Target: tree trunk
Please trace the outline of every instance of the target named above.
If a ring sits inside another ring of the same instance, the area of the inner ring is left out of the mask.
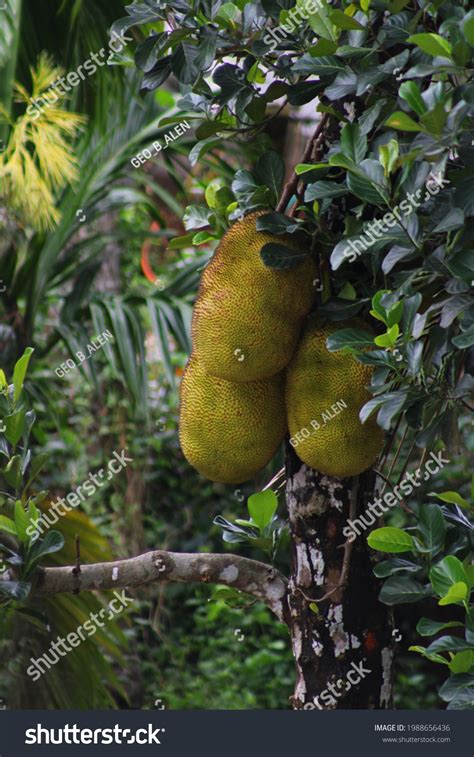
[[[327,477],[301,463],[292,448],[287,450],[287,498],[292,546],[292,566],[288,592],[289,624],[296,667],[296,685],[292,700],[294,709],[378,709],[391,707],[393,644],[390,609],[378,601],[379,584],[373,574],[365,532],[348,547],[343,532],[347,519],[359,514],[374,497],[375,475],[371,470],[358,477],[341,480]],[[343,566],[345,553],[349,562],[347,575],[344,581]],[[317,600],[330,593],[322,602]]]

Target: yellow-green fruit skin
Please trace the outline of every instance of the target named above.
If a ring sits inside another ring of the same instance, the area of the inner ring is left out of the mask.
[[[285,396],[290,437],[297,456],[309,466],[328,476],[344,478],[358,474],[372,466],[383,447],[384,437],[383,432],[372,417],[363,424],[359,420],[359,410],[373,396],[365,389],[370,383],[373,367],[359,363],[351,354],[327,351],[326,339],[334,331],[351,326],[369,330],[365,324],[357,321],[332,323],[322,326],[317,318],[310,318],[294,356],[287,368]]]
[[[225,234],[203,275],[193,315],[192,331],[194,351],[210,374],[233,382],[247,382],[270,377],[284,369],[296,347],[303,321],[311,308],[314,296],[315,264],[308,256],[297,267],[287,270],[278,270],[265,266],[259,253],[264,245],[271,242],[302,251],[302,243],[289,235],[279,236],[256,230],[256,218],[269,211],[259,211],[234,224]]]
[[[282,373],[265,380],[242,383],[229,382],[209,375],[195,355],[192,354],[183,376],[180,395],[180,418],[179,431],[181,448],[188,462],[204,476],[213,481],[223,483],[239,483],[252,479],[273,457],[287,430],[284,400],[284,377]]]

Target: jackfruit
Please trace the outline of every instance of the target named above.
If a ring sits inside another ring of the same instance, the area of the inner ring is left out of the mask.
[[[303,320],[310,310],[314,297],[315,263],[309,256],[294,268],[283,270],[267,267],[259,255],[264,244],[272,242],[302,252],[301,242],[288,235],[279,236],[256,230],[256,219],[268,211],[259,211],[249,215],[232,226],[223,237],[212,259],[203,274],[193,316],[192,331],[194,351],[209,374],[229,381],[247,382],[270,377],[281,371],[287,364],[296,346]]]
[[[204,476],[213,481],[224,483],[240,483],[250,479],[270,461],[286,433],[286,422],[284,400],[284,374],[280,373],[268,379],[242,383],[234,383],[209,375],[195,355],[191,355],[181,382],[179,431],[181,448],[188,462]]]
[[[358,362],[353,355],[342,352],[328,352],[325,339],[334,331],[351,326],[370,331],[364,322],[334,323],[323,325],[318,317],[312,316],[309,320],[295,354],[286,371],[286,382],[285,395],[290,441],[300,459],[309,466],[328,476],[343,478],[356,475],[369,468],[382,450],[384,438],[383,432],[372,417],[362,424],[359,418],[359,411],[372,396],[365,387],[370,383],[373,368]]]

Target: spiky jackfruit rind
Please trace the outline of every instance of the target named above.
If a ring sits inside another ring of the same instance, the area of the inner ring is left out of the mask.
[[[287,429],[284,402],[284,375],[280,374],[265,380],[242,383],[229,382],[209,375],[194,354],[189,361],[182,379],[180,395],[180,416],[179,433],[181,448],[188,462],[205,477],[215,482],[236,484],[252,479],[270,461],[284,437]]]
[[[268,211],[259,211],[249,215],[235,224],[226,232],[202,277],[192,321],[193,349],[209,374],[229,381],[244,382],[267,378],[281,371],[287,364],[296,346],[304,318],[311,309],[314,297],[315,263],[308,255],[298,266],[288,270],[279,270],[265,266],[260,253],[265,244],[273,242],[301,252],[301,241],[288,235],[278,236],[256,229],[256,219]]]
[[[346,351],[328,352],[326,345],[326,338],[336,330],[349,327],[361,328],[370,333],[370,329],[363,321],[355,320],[350,322],[324,323],[317,317],[310,317],[296,351],[286,371],[285,398],[289,431],[296,454],[304,463],[326,475],[338,478],[344,478],[360,474],[373,465],[383,446],[384,434],[373,417],[362,424],[359,418],[359,410],[372,396],[366,388],[370,383],[373,367],[358,362],[352,354]],[[339,402],[337,413],[330,410]]]

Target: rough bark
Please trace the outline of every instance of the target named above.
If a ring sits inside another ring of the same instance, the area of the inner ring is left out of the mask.
[[[232,587],[248,594],[263,602],[282,620],[285,614],[287,583],[286,579],[269,565],[233,554],[177,553],[162,551],[153,551],[130,559],[113,562],[83,565],[79,571],[73,566],[42,568],[36,573],[33,588],[33,597],[50,596],[63,592],[75,593],[88,590],[104,590],[139,587],[155,582],[177,581],[222,584]],[[9,570],[0,576],[0,584],[13,578]]]
[[[365,534],[357,538],[349,549],[342,531],[349,516],[351,499],[358,514],[373,497],[375,475],[371,471],[355,479],[340,480],[327,477],[305,466],[290,448],[287,455],[287,496],[292,544],[292,569],[288,589],[289,622],[296,668],[296,684],[292,702],[295,709],[377,709],[391,707],[393,642],[389,609],[378,601],[379,587],[373,574]],[[347,685],[359,675],[353,672],[348,680],[347,674],[356,668],[362,675],[360,683]],[[348,571],[345,585],[339,586],[343,572],[344,554]]]

